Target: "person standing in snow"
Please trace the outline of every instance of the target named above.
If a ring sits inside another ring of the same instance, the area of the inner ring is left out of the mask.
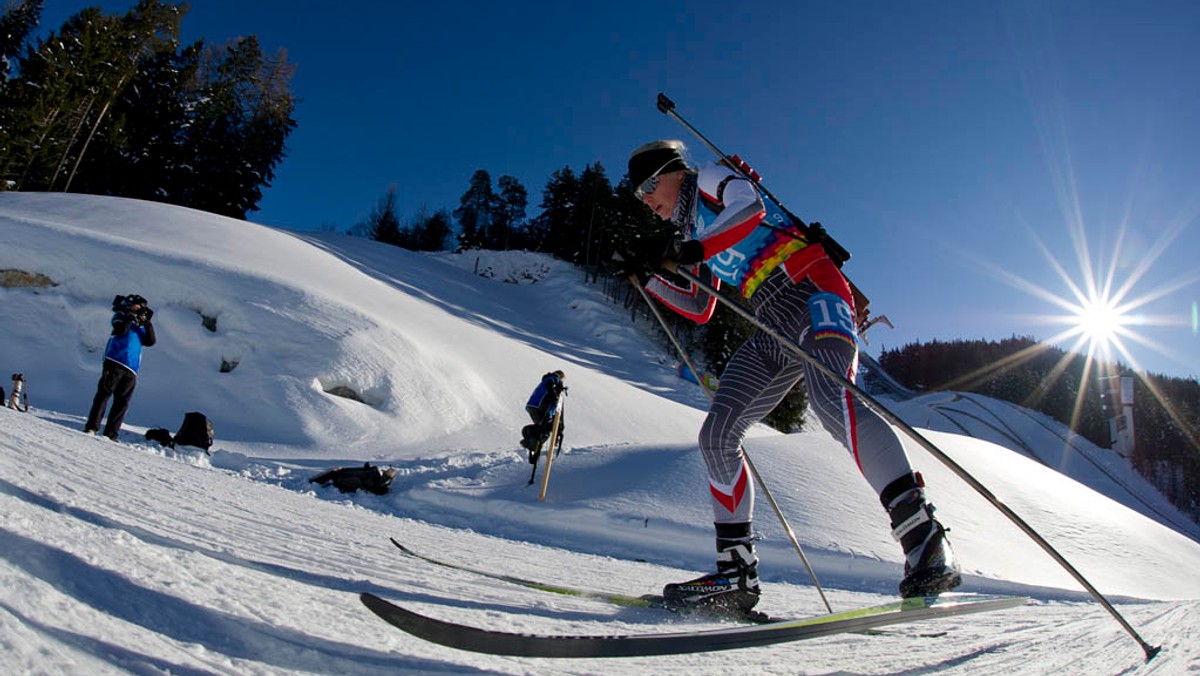
[[[564,377],[563,371],[558,370],[544,374],[528,400],[525,408],[533,423],[523,427],[521,444],[529,453],[529,463],[536,463],[541,447],[552,433],[553,419],[557,411],[562,392],[566,389],[563,383]],[[565,423],[560,417],[557,444],[560,449]]]
[[[637,277],[651,296],[685,317],[702,324],[711,318],[718,299],[689,283],[680,284],[658,274],[661,269],[682,266],[715,285],[728,284],[739,290],[759,320],[794,339],[820,362],[853,380],[857,370],[857,329],[854,299],[847,280],[819,242],[808,242],[790,222],[766,222],[767,207],[754,183],[722,163],[696,169],[685,160],[683,142],[663,139],[638,147],[628,159],[628,177],[637,197],[661,219],[675,225],[675,234],[629,242],[622,255],[620,275]],[[945,592],[961,583],[960,569],[932,505],[926,501],[923,479],[911,466],[897,433],[878,415],[839,384],[785,350],[761,330],[750,337],[729,360],[699,435],[699,446],[707,468],[716,531],[717,571],[692,580],[665,585],[664,595],[671,606],[749,612],[761,596],[751,529],[755,492],[740,445],[749,427],[764,418],[803,377],[810,406],[826,429],[847,448],[890,517],[893,534],[906,554],[905,575],[898,588],[904,597]]]
[[[137,382],[143,347],[153,346],[156,342],[155,331],[151,321],[153,313],[145,298],[135,294],[114,297],[111,335],[108,341],[97,390],[84,429],[85,433],[96,434],[110,396],[114,400],[103,431],[105,437],[117,440]]]
[[[6,403],[9,408],[19,411],[28,412],[29,408],[27,393],[25,393],[26,379],[22,373],[14,373],[12,376],[12,388],[11,393]],[[19,407],[23,396],[24,400],[24,408]],[[0,399],[4,396],[0,388]]]

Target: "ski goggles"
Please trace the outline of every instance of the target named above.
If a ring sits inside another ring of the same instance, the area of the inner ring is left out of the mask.
[[[673,163],[677,161],[677,158],[673,158],[664,164],[650,176],[641,182],[634,191],[635,196],[639,201],[643,200],[644,196],[655,192],[659,184],[661,172]]]

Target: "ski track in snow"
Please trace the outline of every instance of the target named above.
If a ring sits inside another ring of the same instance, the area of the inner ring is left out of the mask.
[[[359,606],[355,595],[368,590],[446,619],[518,632],[613,633],[662,630],[664,624],[691,624],[657,610],[627,609],[534,591],[404,558],[385,539],[390,533],[415,549],[464,563],[574,585],[624,592],[652,591],[657,584],[687,571],[554,549],[382,514],[333,497],[288,490],[160,455],[151,446],[117,444],[3,410],[5,428],[14,427],[26,456],[39,458],[34,467],[5,452],[0,493],[4,588],[3,621],[5,661],[24,673],[162,671],[189,673],[382,673],[395,671],[521,673],[679,673],[737,668],[766,673],[1052,673],[1182,673],[1200,664],[1197,602],[1124,602],[1119,608],[1136,627],[1166,644],[1162,655],[1144,666],[1138,648],[1096,603],[1037,600],[1020,609],[912,625],[895,635],[830,637],[781,646],[712,654],[607,660],[543,660],[472,655],[424,643],[385,626]],[[774,614],[821,614],[811,586],[772,582],[762,608]],[[887,597],[849,590],[828,589],[835,610],[880,602]],[[946,634],[929,638],[918,633],[935,630]]]

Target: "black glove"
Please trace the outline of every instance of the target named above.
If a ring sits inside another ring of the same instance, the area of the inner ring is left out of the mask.
[[[636,278],[639,284],[644,286],[653,275],[657,266],[652,268],[636,257],[636,253],[626,249],[615,251],[612,258],[615,268],[615,276],[623,278]]]
[[[677,238],[670,242],[664,254],[665,259],[672,260],[680,265],[691,265],[705,261],[705,254],[703,246],[701,242],[697,240],[682,240]]]
[[[616,252],[613,259],[617,264],[617,275],[623,277],[635,276],[643,286],[654,273],[663,267],[664,261],[672,261],[680,265],[692,265],[703,261],[705,257],[703,246],[698,240],[684,240],[678,237],[667,235],[660,235],[643,238],[628,244],[625,248]]]
[[[644,285],[654,273],[660,269],[674,238],[666,234],[656,234],[629,241],[615,252],[613,259],[617,264],[617,275],[623,277],[636,277],[640,283]]]
[[[150,322],[153,316],[154,312],[150,307],[143,307],[139,313],[138,319],[140,324],[146,324]]]

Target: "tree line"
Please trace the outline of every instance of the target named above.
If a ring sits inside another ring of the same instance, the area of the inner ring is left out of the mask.
[[[119,196],[171,203],[242,219],[256,208],[285,153],[285,141],[296,124],[292,116],[296,102],[289,85],[295,70],[282,50],[273,56],[264,55],[256,37],[250,36],[221,45],[208,45],[202,40],[183,47],[178,30],[188,7],[155,0],[140,0],[124,15],[104,14],[97,8],[84,8],[44,38],[30,39],[42,13],[43,0],[25,0],[9,7],[0,19],[0,190],[72,192]]]
[[[398,214],[394,187],[390,188],[365,220],[349,229],[350,234],[421,250],[448,250],[477,249],[538,251],[586,267],[601,268],[609,266],[614,252],[618,247],[647,233],[656,232],[662,227],[639,202],[624,180],[614,186],[602,164],[588,164],[580,174],[568,166],[553,172],[542,191],[538,214],[529,218],[529,192],[516,177],[501,175],[494,184],[491,173],[485,169],[476,169],[455,210],[442,209],[432,214],[421,212],[407,225],[403,225]]]
[[[1130,372],[1119,364],[1096,362],[1089,368],[1086,357],[1024,337],[1013,337],[998,341],[970,340],[917,342],[898,349],[881,351],[880,363],[884,370],[905,386],[922,391],[953,390],[973,392],[1021,405],[1052,417],[1101,447],[1111,447],[1109,421],[1116,413],[1115,378],[1100,378]],[[1177,506],[1200,522],[1200,381],[1139,372],[1135,379],[1133,467],[1162,491]]]

